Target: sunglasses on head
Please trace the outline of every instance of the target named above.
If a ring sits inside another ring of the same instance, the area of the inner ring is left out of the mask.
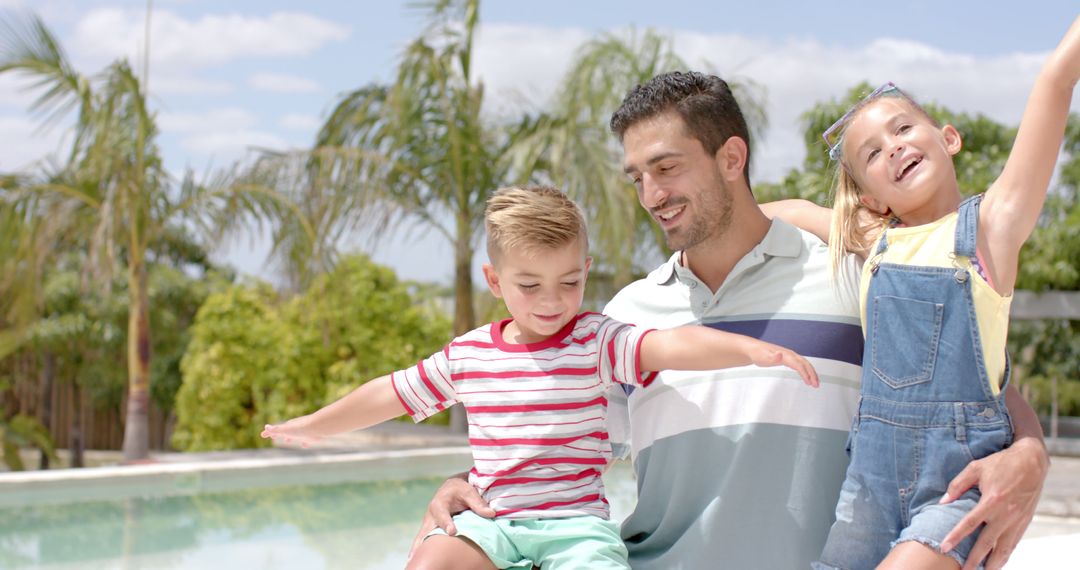
[[[844,115],[825,130],[822,136],[825,143],[828,149],[828,153],[831,160],[836,161],[840,161],[840,148],[843,138],[844,126],[853,113],[859,109],[867,102],[880,96],[894,92],[903,96],[903,92],[891,81],[880,86],[865,97],[858,103],[849,109]]]

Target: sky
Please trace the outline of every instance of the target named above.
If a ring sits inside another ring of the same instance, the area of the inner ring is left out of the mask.
[[[891,80],[919,99],[1015,125],[1040,66],[1080,10],[1075,0],[1020,2],[1014,0],[870,2],[840,1],[545,0],[541,2],[483,1],[474,63],[493,115],[520,107],[543,108],[579,45],[598,34],[652,28],[672,38],[675,50],[692,68],[714,71],[723,77],[750,80],[764,88],[770,127],[758,142],[752,181],[771,183],[802,163],[804,150],[798,116],[817,102],[840,97],[861,80],[875,85]],[[367,84],[392,80],[401,49],[423,30],[424,13],[399,0],[352,2],[321,0],[156,0],[152,5],[149,90],[161,133],[159,141],[167,168],[177,175],[189,167],[202,174],[229,165],[259,148],[280,150],[310,147],[320,123],[342,94]],[[56,35],[78,71],[91,75],[120,56],[141,63],[147,2],[120,0],[0,0],[4,16],[35,11]],[[35,96],[24,81],[6,74],[0,78],[0,171],[24,169],[63,149],[70,124],[62,121],[45,129],[28,109]],[[375,260],[393,267],[402,278],[449,283],[453,272],[451,247],[435,234],[399,231],[381,240],[375,252],[365,239],[344,247],[372,252]],[[213,257],[248,274],[273,280],[273,268],[266,265],[267,243],[258,235],[225,244]]]

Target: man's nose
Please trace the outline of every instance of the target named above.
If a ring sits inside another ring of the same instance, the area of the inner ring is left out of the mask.
[[[649,209],[656,208],[663,205],[668,195],[653,178],[652,176],[646,174],[642,176],[641,199],[642,205]]]

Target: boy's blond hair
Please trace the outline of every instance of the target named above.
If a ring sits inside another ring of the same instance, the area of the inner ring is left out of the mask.
[[[520,250],[529,256],[539,250],[556,249],[580,240],[583,251],[587,251],[588,241],[586,227],[582,210],[560,190],[547,186],[530,186],[526,187],[508,187],[499,189],[488,199],[485,214],[488,257],[495,264],[503,253],[510,250]]]
[[[860,201],[863,191],[859,186],[847,163],[841,145],[841,152],[836,164],[829,246],[831,267],[834,274],[838,274],[846,253],[864,251],[868,257],[873,254],[871,250],[882,229],[889,225],[889,217],[873,212]],[[892,92],[861,101],[850,111],[842,127],[841,139],[850,123],[870,104],[885,98],[902,102],[937,128],[942,126],[929,112],[901,90],[896,89]]]

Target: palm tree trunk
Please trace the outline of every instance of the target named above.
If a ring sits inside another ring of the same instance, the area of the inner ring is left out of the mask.
[[[84,455],[84,449],[85,445],[82,431],[83,403],[81,395],[81,390],[77,378],[72,379],[72,417],[70,429],[69,446],[69,467],[76,468],[81,468],[85,466]]]
[[[55,381],[55,354],[50,350],[46,350],[43,356],[43,360],[41,392],[41,404],[39,410],[39,418],[42,425],[51,433],[52,405],[53,388]],[[49,454],[43,449],[40,456],[39,467],[42,470],[50,469]]]
[[[473,301],[473,290],[471,268],[473,253],[471,245],[471,229],[467,213],[458,213],[457,232],[455,247],[455,296],[454,337],[459,336],[475,328],[475,313]],[[450,411],[450,430],[457,433],[463,433],[467,431],[467,419],[463,405],[454,405]]]
[[[128,360],[129,383],[126,420],[124,431],[123,448],[124,461],[128,462],[146,459],[149,454],[149,372],[151,353],[149,318],[148,281],[144,260],[133,252],[128,274],[129,294]]]

